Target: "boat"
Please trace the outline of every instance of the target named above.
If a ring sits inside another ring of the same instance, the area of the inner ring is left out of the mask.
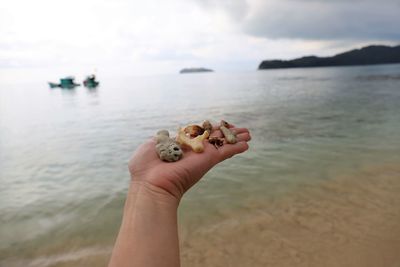
[[[48,82],[48,83],[50,87],[51,88],[55,88],[60,87],[60,84],[55,83],[51,82]]]
[[[76,87],[81,85],[74,82],[74,80],[75,78],[72,76],[67,76],[69,77],[62,78],[60,79],[60,83],[56,83],[50,82],[48,83],[50,87],[51,88],[55,88],[59,87],[63,89],[72,89]]]
[[[85,80],[84,79],[83,83],[85,87],[90,89],[92,88],[96,88],[99,84],[99,83],[96,79],[95,75],[89,75],[91,76],[87,76]]]
[[[60,87],[64,89],[71,89],[77,87],[75,86],[80,86],[80,84],[76,84],[74,81],[75,78],[71,76],[67,77],[60,79]]]

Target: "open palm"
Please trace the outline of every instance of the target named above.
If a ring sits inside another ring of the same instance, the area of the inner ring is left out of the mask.
[[[132,181],[148,183],[164,190],[171,194],[178,199],[192,186],[203,177],[205,173],[218,163],[235,155],[245,151],[249,148],[247,143],[250,139],[250,135],[248,129],[244,128],[230,128],[237,136],[238,142],[235,144],[226,144],[217,149],[211,144],[204,142],[205,148],[203,153],[196,153],[192,151],[186,150],[182,159],[176,162],[164,162],[159,159],[155,149],[156,141],[150,140],[138,147],[129,163],[129,168],[131,175]],[[221,132],[217,130],[210,136],[221,136]]]

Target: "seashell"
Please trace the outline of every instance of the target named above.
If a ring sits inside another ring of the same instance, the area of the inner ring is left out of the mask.
[[[228,127],[230,126],[226,121],[222,120],[221,119],[220,128],[220,129],[225,138],[226,142],[229,144],[233,144],[237,143],[237,139],[235,135]]]
[[[184,128],[184,132],[190,135],[190,137],[196,137],[203,134],[205,130],[200,126],[196,125],[190,125]]]
[[[173,162],[177,161],[182,158],[183,154],[183,152],[178,143],[173,139],[169,137],[169,132],[166,130],[157,131],[156,140],[157,141],[156,148],[157,153],[162,161]]]
[[[230,124],[227,122],[223,120],[221,120],[220,125],[225,127],[228,128],[230,127]]]
[[[211,123],[207,120],[205,120],[202,125],[202,126],[204,129],[204,130],[209,132],[210,135],[212,131],[212,127],[213,128]]]
[[[217,149],[222,146],[223,146],[224,142],[224,139],[219,137],[209,137],[208,142],[209,140],[209,143],[214,145]]]

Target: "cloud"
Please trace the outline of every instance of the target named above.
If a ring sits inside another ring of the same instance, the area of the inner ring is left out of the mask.
[[[399,29],[400,21],[400,1],[396,0],[355,0],[351,1],[337,0],[237,0],[235,6],[226,0],[213,5],[207,3],[202,6],[212,9],[219,8],[227,13],[232,19],[237,21],[237,27],[240,27],[244,33],[262,38],[277,39],[283,38],[290,39],[321,40],[400,40],[400,33]],[[196,1],[203,3],[201,0]]]
[[[278,1],[272,1],[264,5],[262,9],[258,9],[252,17],[247,20],[244,26],[245,32],[253,35],[271,38],[290,38],[313,39],[325,39],[332,40],[349,39],[360,40],[371,39],[394,40],[400,40],[400,32],[398,26],[400,23],[400,2],[388,0],[384,1],[356,1],[352,2],[344,1],[307,1],[282,0]]]
[[[183,61],[196,59],[196,50],[200,47],[204,47],[212,43],[220,28],[225,26],[223,22],[213,25],[217,20],[192,3],[186,3],[180,0],[162,1],[153,0],[143,1],[118,0],[114,1],[102,0],[88,0],[84,1],[74,0],[65,1],[39,0],[34,2],[26,0],[13,0],[0,7],[0,67],[25,66],[31,66],[68,65],[72,67],[86,65],[102,65],[107,67],[112,64],[126,67],[137,66],[145,66],[144,61],[166,61]]]
[[[248,2],[244,0],[221,0],[217,1],[213,0],[194,0],[195,2],[204,8],[214,10],[222,10],[227,13],[235,20],[242,20],[246,15],[250,8],[250,6]]]
[[[400,0],[383,0],[379,1],[365,0],[276,0],[178,0],[163,1],[153,0],[87,0],[83,1],[77,0],[14,0],[5,2],[0,8],[0,68],[14,67],[40,67],[56,69],[61,68],[75,69],[96,67],[102,69],[133,73],[174,73],[181,68],[188,66],[201,66],[214,68],[218,70],[254,69],[263,58],[290,58],[308,54],[323,54],[328,55],[372,42],[392,44],[400,40],[400,32],[397,28],[400,23]]]

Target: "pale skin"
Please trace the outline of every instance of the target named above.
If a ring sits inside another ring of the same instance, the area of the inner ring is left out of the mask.
[[[164,162],[159,159],[155,149],[156,140],[150,140],[139,147],[135,152],[129,164],[129,169],[131,176],[131,181],[125,205],[121,227],[110,260],[109,267],[157,267],[161,266],[170,267],[176,267],[180,266],[177,212],[180,201],[185,192],[196,183],[215,165],[227,159],[248,149],[248,142],[251,138],[249,132],[246,128],[230,128],[237,136],[238,142],[234,144],[226,144],[218,149],[204,140],[205,150],[201,153],[196,153],[185,149],[184,157],[179,161],[171,163]],[[217,130],[210,136],[221,136],[221,132]]]

